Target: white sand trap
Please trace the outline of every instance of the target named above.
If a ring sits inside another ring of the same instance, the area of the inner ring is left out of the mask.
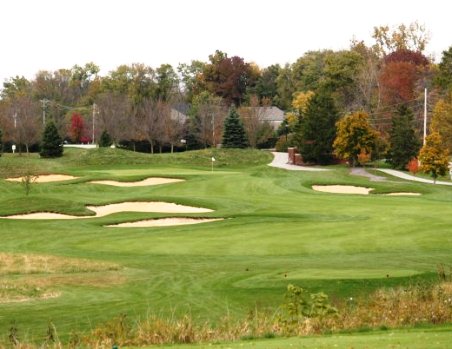
[[[0,218],[13,219],[45,219],[75,219],[86,218],[90,218],[90,216],[75,216],[56,213],[46,212],[35,212],[37,213],[24,214],[14,215],[2,217]]]
[[[96,213],[94,216],[76,216],[45,212],[39,212],[35,213],[6,216],[1,218],[14,219],[79,219],[103,217],[112,214],[122,212],[143,212],[166,213],[204,213],[213,212],[213,210],[204,208],[187,206],[164,202],[122,202],[124,203],[119,203],[100,206],[87,206],[88,209]]]
[[[355,186],[341,185],[313,185],[312,189],[317,191],[330,193],[347,194],[353,194],[368,195],[370,191],[374,190],[372,189],[374,188],[359,187]]]
[[[185,181],[181,179],[165,178],[156,177],[152,177],[140,181],[132,182],[124,182],[109,180],[91,181],[88,183],[99,184],[108,185],[120,187],[133,187],[148,186],[165,184],[172,183],[182,182]]]
[[[170,226],[187,225],[205,223],[209,222],[220,221],[224,218],[201,219],[197,218],[163,218],[161,219],[157,219],[145,220],[133,222],[122,223],[114,225],[109,225],[106,227],[163,227]]]
[[[387,196],[421,196],[421,194],[420,193],[408,192],[396,192],[392,193],[384,194]]]
[[[34,182],[37,183],[44,183],[62,181],[71,180],[79,178],[80,177],[76,177],[68,175],[55,174],[51,174],[49,175],[42,175],[36,176]],[[5,180],[10,181],[17,182],[21,182],[24,177],[16,177],[14,178],[8,178]]]
[[[119,203],[102,206],[87,206],[88,209],[93,211],[96,213],[96,217],[102,217],[111,214],[121,212],[145,212],[168,213],[203,213],[214,212],[210,209],[174,204],[176,203],[158,202],[122,202],[124,203]]]

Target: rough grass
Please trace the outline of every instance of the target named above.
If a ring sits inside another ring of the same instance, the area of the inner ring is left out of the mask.
[[[0,252],[0,275],[17,274],[44,274],[67,273],[80,273],[117,270],[122,269],[119,265],[114,263],[83,259],[62,257],[57,256],[30,254],[4,253]]]
[[[81,286],[85,285],[101,287],[108,285],[119,284],[125,281],[125,276],[116,272],[123,268],[114,263],[95,261],[90,260],[43,255],[26,254],[0,253],[0,275],[3,279],[0,283],[0,303],[4,303],[25,302],[35,300],[42,300],[59,297],[62,293],[60,289],[64,286]]]

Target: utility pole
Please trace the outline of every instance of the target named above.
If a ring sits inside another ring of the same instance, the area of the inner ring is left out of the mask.
[[[96,103],[93,103],[93,136],[92,141],[94,145],[94,118],[96,114]]]
[[[427,88],[425,88],[424,91],[424,121],[423,128],[424,126],[423,133],[423,144],[424,146],[426,142],[427,128]]]
[[[43,112],[42,120],[43,118],[43,124],[45,127],[46,121],[46,106],[49,101],[50,100],[44,99],[41,100]]]
[[[215,111],[212,115],[212,133],[213,141],[212,139],[213,148],[217,147],[216,146],[215,141]]]

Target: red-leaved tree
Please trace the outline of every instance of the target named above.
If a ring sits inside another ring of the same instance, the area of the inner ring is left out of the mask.
[[[417,158],[413,158],[408,162],[407,166],[407,170],[413,175],[416,175],[417,172],[419,172],[419,162]]]
[[[84,129],[84,122],[83,118],[80,114],[76,113],[73,113],[71,118],[70,135],[72,139],[75,143],[80,143],[83,135]]]

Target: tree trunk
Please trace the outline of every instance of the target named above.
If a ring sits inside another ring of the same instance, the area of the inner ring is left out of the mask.
[[[173,153],[174,147],[174,146],[171,142],[171,153]]]
[[[28,143],[25,144],[26,150],[27,155],[29,155],[29,148]]]
[[[163,145],[159,144],[159,152],[161,155],[162,151],[162,146]]]

